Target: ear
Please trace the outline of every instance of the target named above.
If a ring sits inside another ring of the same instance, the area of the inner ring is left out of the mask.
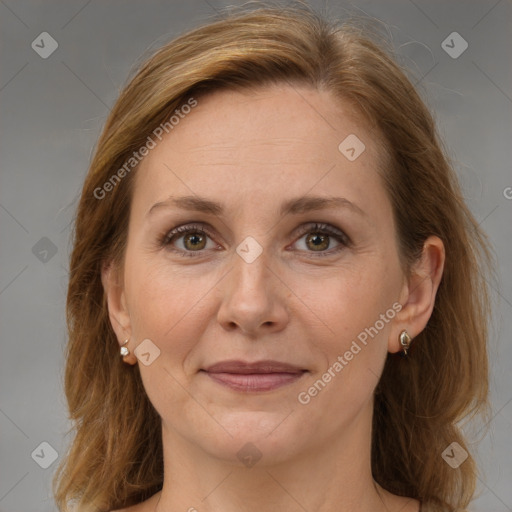
[[[129,341],[131,337],[131,324],[129,312],[126,303],[122,273],[122,269],[110,262],[103,264],[101,275],[102,283],[107,301],[110,322],[118,340],[120,348],[128,338]],[[130,345],[130,340],[126,345],[130,351],[130,355],[122,357],[125,362],[133,365],[138,361],[133,353],[134,347]]]
[[[394,353],[402,350],[399,340],[400,333],[405,329],[413,340],[426,326],[434,308],[436,296],[443,273],[445,260],[445,251],[443,241],[438,236],[430,236],[424,243],[421,257],[411,270],[410,274],[404,281],[400,298],[401,309],[397,314],[390,330],[390,336],[388,342],[388,351]]]

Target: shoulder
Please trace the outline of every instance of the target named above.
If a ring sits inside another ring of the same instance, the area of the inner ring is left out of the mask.
[[[441,512],[441,510],[439,507],[428,502],[422,502],[419,509],[419,512]],[[456,508],[458,509],[454,509],[453,508],[454,512],[470,512],[470,511],[466,509]],[[442,510],[444,511],[445,509],[443,506]]]
[[[147,512],[145,511],[149,509],[147,507],[143,507],[143,505],[147,502],[142,502],[144,503],[137,504],[126,508],[120,509],[112,510],[109,512]]]
[[[161,491],[155,494],[145,501],[135,505],[121,509],[112,510],[109,512],[153,512],[159,499]]]

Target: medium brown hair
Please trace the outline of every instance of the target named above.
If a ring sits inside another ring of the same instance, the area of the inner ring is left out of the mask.
[[[94,193],[145,144],[148,135],[191,97],[226,88],[243,89],[286,83],[330,90],[335,98],[352,103],[383,143],[383,175],[396,221],[399,251],[405,272],[418,259],[427,236],[439,236],[445,245],[446,261],[432,316],[423,332],[416,337],[407,360],[390,353],[375,394],[372,439],[372,468],[375,481],[392,493],[421,500],[433,510],[450,511],[466,507],[475,491],[476,468],[471,456],[455,470],[442,459],[441,452],[454,441],[470,452],[457,422],[471,414],[487,412],[488,370],[486,347],[489,306],[485,273],[491,259],[487,240],[465,204],[455,174],[445,154],[430,113],[396,60],[357,25],[327,21],[302,3],[291,7],[242,8],[182,35],[159,49],[144,63],[119,96],[102,131],[83,189],[76,218],[67,303],[68,338],[65,389],[75,437],[54,479],[55,495],[60,509],[66,512],[73,501],[81,512],[121,508],[141,502],[161,489],[163,482],[161,420],[146,395],[137,366],[121,364],[118,341],[110,324],[100,272],[106,263],[122,264],[125,247],[135,168],[99,200]]]

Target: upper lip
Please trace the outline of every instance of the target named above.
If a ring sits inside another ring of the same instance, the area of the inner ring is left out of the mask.
[[[203,370],[212,373],[252,374],[288,373],[298,374],[307,371],[300,367],[286,363],[272,360],[265,360],[254,362],[247,362],[239,360],[229,360],[216,363]]]

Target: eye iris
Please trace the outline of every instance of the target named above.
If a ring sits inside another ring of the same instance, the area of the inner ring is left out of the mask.
[[[329,236],[324,234],[317,233],[313,233],[308,235],[306,239],[306,244],[309,244],[309,242],[313,242],[313,247],[315,251],[325,249],[327,249],[329,245]]]
[[[198,233],[191,233],[193,234],[188,234],[184,236],[184,242],[185,246],[189,249],[195,250],[196,249],[200,250],[204,248],[206,241],[206,237]],[[188,244],[190,241],[192,244],[190,247]],[[202,241],[202,246],[201,244]]]

